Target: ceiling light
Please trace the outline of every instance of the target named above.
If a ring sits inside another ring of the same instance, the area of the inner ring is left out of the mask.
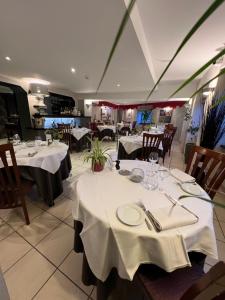
[[[21,79],[27,83],[32,84],[39,84],[46,85],[50,85],[50,82],[48,81],[36,78],[23,78]]]
[[[213,90],[212,88],[207,87],[203,89],[203,95],[206,96],[207,96],[211,94]]]
[[[8,56],[7,56],[4,58],[8,61],[11,61],[11,58]]]
[[[74,73],[76,72],[76,69],[75,68],[71,68],[71,72]]]
[[[120,87],[120,84],[119,83],[115,86]]]

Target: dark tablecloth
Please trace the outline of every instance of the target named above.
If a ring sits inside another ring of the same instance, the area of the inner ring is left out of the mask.
[[[118,155],[118,160],[124,160],[122,159],[130,160],[134,160],[139,157],[141,157],[142,152],[142,148],[140,148],[136,150],[129,154],[126,151],[122,144],[122,143],[119,142]]]
[[[98,135],[100,140],[101,140],[105,137],[111,137],[114,142],[115,140],[115,134],[112,129],[105,129],[101,131],[99,131]]]
[[[63,180],[64,180],[68,177],[72,167],[69,152],[68,152],[66,156],[61,162],[61,164],[58,170],[55,174],[50,173],[40,168],[25,166],[19,166],[20,172],[21,172],[21,176],[27,179],[34,181],[37,186],[38,190],[38,191],[43,199],[49,206],[53,206],[54,204],[54,199],[58,197],[63,191]]]
[[[82,138],[78,140],[72,135],[71,137],[72,149],[74,148],[77,152],[79,152],[83,150],[84,149],[89,149],[91,148],[91,144],[89,140],[90,138],[91,140],[91,136],[90,133],[86,133],[88,134],[85,134]]]

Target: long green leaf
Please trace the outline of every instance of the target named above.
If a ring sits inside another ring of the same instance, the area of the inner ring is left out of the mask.
[[[215,76],[209,80],[204,84],[195,92],[189,97],[192,98],[201,91],[202,91],[204,87],[209,86],[207,85],[215,79],[219,77],[223,74],[225,73],[225,68],[221,70],[220,71],[220,72]]]
[[[192,75],[185,81],[184,81],[178,89],[173,93],[169,96],[169,98],[173,97],[176,93],[182,89],[192,81],[206,69],[212,64],[219,58],[225,54],[225,49],[223,49],[216,55],[205,64]]]
[[[214,105],[210,108],[210,110],[214,108],[220,104],[221,103],[225,101],[225,96],[222,96],[222,97],[218,99]]]
[[[197,196],[191,195],[193,196],[189,195],[191,196],[187,195],[182,195],[184,196],[181,196],[180,195],[179,200],[190,197],[195,197],[202,200],[210,203],[216,206],[218,206],[222,208],[225,208],[225,205],[214,201],[208,199],[203,197]]]
[[[129,4],[128,8],[127,8],[122,20],[120,26],[113,44],[108,58],[102,75],[98,86],[97,89],[96,93],[98,92],[103,80],[105,75],[107,71],[112,58],[118,43],[120,39],[127,22],[129,18],[129,16],[136,1],[137,0],[131,0]]]
[[[146,101],[148,100],[163,77],[176,57],[184,46],[192,36],[198,29],[208,18],[225,0],[215,0],[211,5],[205,12],[197,22],[188,33],[180,45],[172,58],[162,73],[152,89],[148,95]]]

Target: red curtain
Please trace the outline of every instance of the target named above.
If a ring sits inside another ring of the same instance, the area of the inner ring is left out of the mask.
[[[103,106],[110,107],[114,109],[120,109],[125,110],[129,109],[133,109],[150,108],[148,109],[161,108],[170,107],[172,108],[181,107],[187,102],[185,101],[175,101],[161,102],[149,103],[131,104],[127,105],[117,104],[106,101],[99,101],[97,105],[98,106]]]

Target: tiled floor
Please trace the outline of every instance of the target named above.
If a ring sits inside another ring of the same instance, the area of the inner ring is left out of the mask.
[[[69,182],[81,174],[85,170],[90,167],[87,163],[83,164],[83,153],[72,153],[71,158],[73,167],[72,171],[72,175],[65,183],[64,193],[55,202],[55,206],[50,208],[42,202],[36,200],[28,199],[28,209],[31,222],[30,226],[24,225],[24,219],[21,210],[17,209],[5,211],[0,210],[0,265],[4,275],[10,294],[11,300],[28,300],[32,299],[39,300],[87,300],[96,299],[96,291],[92,286],[88,287],[82,283],[81,278],[82,254],[76,254],[73,250],[73,222],[71,214],[72,202],[67,187]],[[225,260],[225,210],[216,207],[214,217],[215,226],[219,255],[220,259]],[[179,144],[175,142],[174,143],[170,157],[166,157],[165,166],[175,167],[184,170],[183,155],[180,150]],[[208,270],[215,262],[212,258],[207,258],[205,270]],[[115,148],[115,143],[106,143],[107,147]],[[222,194],[215,199],[222,202]]]

